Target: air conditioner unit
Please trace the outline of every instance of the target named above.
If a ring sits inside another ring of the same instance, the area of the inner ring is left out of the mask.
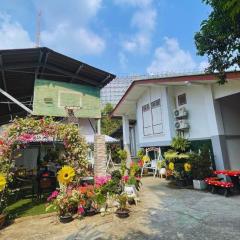
[[[182,120],[177,120],[175,123],[175,129],[178,130],[188,130],[190,126],[187,120],[185,119],[180,119]]]
[[[188,112],[185,107],[179,107],[179,108],[174,110],[174,114],[175,118],[177,118],[186,117],[188,114]]]

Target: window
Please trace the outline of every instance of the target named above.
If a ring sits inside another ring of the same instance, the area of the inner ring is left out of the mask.
[[[149,104],[147,104],[142,107],[142,111],[145,112],[149,111],[150,108]]]
[[[142,106],[143,124],[143,130],[144,136],[146,136],[154,134],[159,134],[163,132],[163,122],[162,115],[161,102],[160,98],[156,100],[155,100],[149,104]],[[151,105],[151,109],[150,107]]]
[[[187,104],[186,94],[184,93],[185,94],[178,95],[177,100],[178,98],[178,106],[181,106]]]
[[[152,118],[152,122],[153,134],[159,134],[163,132],[163,125],[162,112],[160,98],[152,102],[151,103]]]
[[[143,106],[142,107],[143,126],[143,132],[145,136],[151,135],[153,134],[152,125],[152,119],[151,115],[150,106],[151,105],[147,104]]]
[[[151,107],[152,109],[160,106],[160,99],[158,99],[152,102],[151,103]]]

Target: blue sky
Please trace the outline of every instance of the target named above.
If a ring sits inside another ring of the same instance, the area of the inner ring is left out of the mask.
[[[46,46],[87,63],[119,75],[146,74],[151,74],[171,72],[197,71],[207,66],[206,58],[197,56],[194,41],[194,33],[199,30],[201,21],[209,15],[210,9],[199,0],[67,0],[0,0],[0,49],[33,47],[35,42],[36,16],[38,11],[42,10],[41,25],[41,46]]]

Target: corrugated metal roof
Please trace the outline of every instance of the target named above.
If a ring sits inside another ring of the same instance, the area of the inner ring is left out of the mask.
[[[31,103],[33,95],[34,82],[36,78],[66,82],[69,82],[77,84],[85,84],[94,86],[101,88],[108,84],[111,80],[115,78],[116,76],[112,74],[94,67],[82,62],[59,53],[45,47],[39,48],[18,49],[4,50],[0,50],[0,87],[14,97],[27,105]],[[27,113],[15,104],[0,104],[0,124],[8,123],[10,119],[16,116],[25,116]],[[0,93],[0,102],[10,101]],[[30,104],[28,108],[31,108]]]

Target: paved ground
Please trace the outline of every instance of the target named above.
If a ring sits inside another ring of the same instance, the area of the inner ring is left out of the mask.
[[[136,239],[189,240],[229,240],[240,240],[240,196],[236,196],[227,198],[209,193],[183,189],[175,189],[169,188],[167,182],[164,180],[149,178],[143,180],[144,185],[141,192],[141,202],[138,206],[131,209],[131,216],[127,219],[122,220],[113,215],[102,217],[98,215],[81,220],[77,220],[65,225],[58,223],[55,216],[45,216],[20,219],[16,222],[8,227],[0,231],[0,239],[5,240],[36,240],[46,239],[51,240],[81,240],[85,239],[89,240],[94,239]]]

